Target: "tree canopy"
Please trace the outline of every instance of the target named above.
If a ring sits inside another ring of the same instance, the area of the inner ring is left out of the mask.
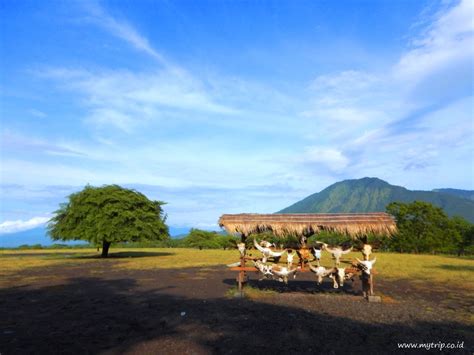
[[[192,228],[187,238],[186,236],[183,241],[184,246],[189,247],[203,249],[216,249],[221,248],[226,249],[235,248],[238,240],[230,235],[223,235],[218,233],[214,231],[206,231]]]
[[[400,252],[413,251],[416,253],[425,252],[451,252],[459,250],[463,242],[462,236],[460,232],[460,225],[471,225],[466,221],[458,216],[452,221],[442,209],[425,202],[419,201],[415,201],[411,203],[392,202],[387,207],[387,212],[391,213],[396,219],[398,231],[392,240],[392,248]]]
[[[48,232],[53,240],[84,240],[97,245],[102,245],[102,256],[107,257],[110,244],[116,242],[129,242],[151,240],[161,240],[169,238],[168,228],[165,223],[166,219],[162,207],[164,202],[150,200],[144,195],[134,190],[123,188],[117,185],[107,185],[100,187],[86,186],[83,190],[69,196],[69,201],[60,205],[59,209],[55,211],[54,216],[48,223]]]

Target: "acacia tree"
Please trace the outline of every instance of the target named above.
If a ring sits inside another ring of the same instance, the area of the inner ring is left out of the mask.
[[[398,231],[393,238],[391,243],[394,248],[400,252],[413,251],[416,253],[440,251],[447,252],[456,250],[461,238],[459,232],[442,209],[426,202],[419,201],[415,201],[411,203],[392,202],[387,207],[387,212],[393,215],[396,219]]]
[[[108,185],[100,187],[86,186],[83,190],[69,196],[69,202],[61,204],[48,224],[48,232],[53,240],[85,240],[96,245],[102,245],[102,257],[107,257],[110,245],[115,242],[121,242],[151,240],[161,240],[169,238],[168,228],[165,223],[166,219],[162,207],[164,202],[150,200],[144,195],[134,190],[123,188],[117,185]]]

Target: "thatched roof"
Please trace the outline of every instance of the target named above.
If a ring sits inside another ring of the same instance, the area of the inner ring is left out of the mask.
[[[324,230],[329,230],[344,233],[354,238],[366,235],[370,232],[390,236],[396,229],[396,225],[393,217],[386,213],[378,212],[376,213],[336,213],[314,214],[225,214],[221,216],[218,223],[230,233],[237,233],[247,235],[267,231],[271,231],[274,235],[283,237],[289,235],[299,236],[312,234]]]

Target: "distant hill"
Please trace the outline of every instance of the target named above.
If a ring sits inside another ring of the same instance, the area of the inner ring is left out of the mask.
[[[28,230],[19,232],[4,234],[0,235],[0,247],[10,248],[11,247],[17,247],[21,245],[29,245],[40,244],[44,246],[48,246],[55,243],[62,244],[74,245],[79,244],[85,244],[85,241],[52,241],[47,234],[45,227],[39,227],[32,229]],[[170,226],[169,228],[170,234],[172,238],[180,238],[187,235],[189,232],[190,228],[186,227],[174,227]]]
[[[474,190],[465,190],[448,188],[445,188],[441,189],[435,189],[432,191],[448,194],[462,198],[468,199],[474,201]]]
[[[62,241],[52,241],[46,233],[46,229],[43,227],[39,227],[21,232],[9,233],[0,235],[0,247],[17,247],[21,245],[31,245],[40,244],[44,246],[48,246],[55,243],[60,244],[66,244],[70,245],[85,244],[85,241],[70,241],[66,242]]]
[[[348,180],[335,183],[318,193],[313,194],[294,204],[278,212],[281,213],[325,213],[348,212],[370,212],[385,211],[386,206],[391,202],[395,201],[404,202],[411,202],[416,200],[428,202],[440,207],[450,216],[456,215],[461,216],[474,224],[474,200],[458,196],[467,196],[473,191],[449,189],[442,189],[435,191],[412,191],[400,186],[391,185],[383,180],[376,178],[367,178]]]

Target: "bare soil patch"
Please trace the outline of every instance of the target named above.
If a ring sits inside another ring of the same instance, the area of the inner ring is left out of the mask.
[[[287,285],[272,281],[257,281],[256,275],[250,274],[249,286],[253,287],[252,297],[242,299],[229,297],[235,285],[235,274],[224,267],[213,267],[170,270],[113,270],[111,264],[99,260],[95,263],[55,267],[28,269],[8,278],[0,292],[0,354],[36,353],[109,354],[125,353],[130,354],[156,353],[165,354],[230,354],[279,352],[302,353],[392,353],[403,352],[396,347],[399,342],[453,342],[464,341],[464,353],[472,353],[474,342],[474,327],[472,321],[473,299],[461,289],[443,289],[442,285],[432,286],[407,280],[377,280],[376,291],[384,297],[381,304],[368,303],[361,298],[359,280],[346,284],[342,290],[333,290],[329,281],[319,288],[310,273],[301,274]]]

